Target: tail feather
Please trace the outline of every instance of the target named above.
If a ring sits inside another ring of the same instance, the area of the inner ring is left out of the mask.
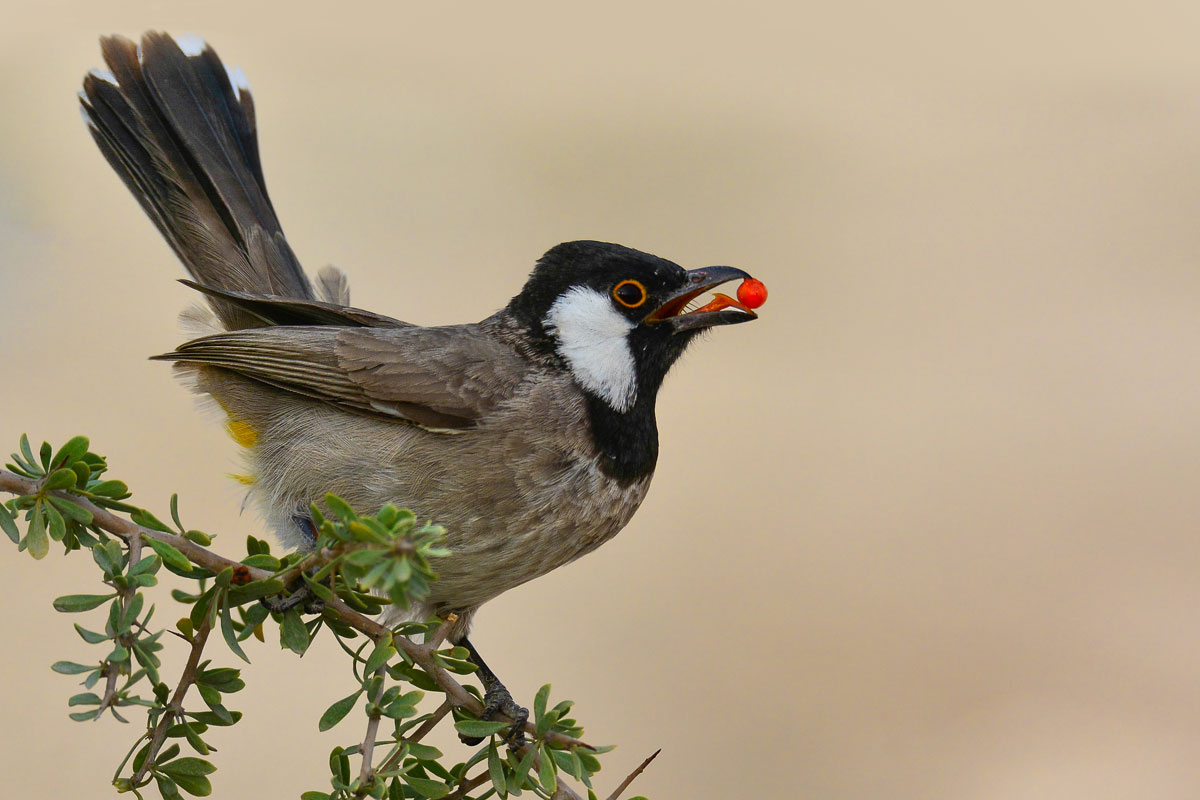
[[[285,238],[266,191],[258,149],[253,99],[240,73],[227,70],[210,47],[187,42],[187,52],[167,34],[147,33],[140,46],[120,36],[102,39],[102,53],[111,73],[92,71],[84,78],[81,102],[91,133],[104,154],[193,277],[200,285],[231,291],[308,300],[316,299],[311,285]],[[261,325],[261,320],[233,304],[211,296],[208,300],[224,326],[231,329]]]

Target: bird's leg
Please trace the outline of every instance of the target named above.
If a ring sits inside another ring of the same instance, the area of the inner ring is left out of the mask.
[[[527,709],[516,704],[509,691],[483,660],[477,650],[465,635],[457,642],[468,651],[470,660],[478,667],[478,674],[484,689],[484,711],[480,718],[486,721],[499,714],[512,718],[515,722],[503,739],[510,746],[519,746],[525,743],[524,726],[528,719],[529,713]],[[484,740],[480,737],[459,736],[466,745],[476,745]]]
[[[309,587],[306,583],[301,580],[293,583],[288,587],[290,591],[286,597],[268,597],[260,598],[260,602],[272,613],[283,613],[297,606],[303,605],[304,613],[315,614],[321,613],[324,609],[324,602]]]
[[[305,580],[301,579],[292,583],[288,588],[289,593],[286,597],[276,598],[261,598],[260,602],[272,613],[283,613],[302,604],[305,613],[316,614],[321,613],[324,609],[324,602],[312,591]],[[296,515],[292,520],[307,536],[310,542],[310,550],[315,546],[316,538],[316,529],[310,517],[306,515]]]

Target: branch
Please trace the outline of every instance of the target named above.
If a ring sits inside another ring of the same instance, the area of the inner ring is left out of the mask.
[[[644,770],[661,752],[661,747],[643,761],[609,796],[606,800],[619,800],[620,795]]]
[[[383,676],[387,666],[381,666],[374,672],[374,678],[379,680],[374,696],[368,697],[368,702],[376,705],[374,712],[369,717],[366,731],[360,751],[362,762],[360,773],[360,795],[364,795],[373,779],[373,759],[377,733],[382,714],[377,705],[383,693]]]
[[[109,709],[114,717],[122,722],[127,722],[119,714],[116,709],[117,692],[116,687],[119,675],[116,669],[109,669],[106,679],[106,686],[102,701],[96,715],[97,720],[105,709]],[[128,548],[128,564],[132,565],[137,563],[141,557],[142,541],[141,536],[136,534],[129,537],[126,541]],[[130,586],[120,591],[122,598],[121,614],[123,618],[128,611],[137,591],[136,587]],[[116,642],[128,648],[130,644],[129,640],[122,641],[122,637],[117,637]]]
[[[391,636],[394,645],[430,676],[447,697],[427,725],[441,719],[453,708],[462,708],[477,716],[484,710],[481,702],[436,661],[435,653],[449,631],[452,621],[447,620],[425,644],[417,644],[403,636],[394,636],[389,628],[351,608],[340,598],[335,597],[324,605],[343,622],[374,641]],[[277,578],[294,579],[299,576],[302,565],[294,566],[282,575],[223,557],[181,535],[147,528],[119,516],[75,493],[54,490],[45,494],[68,500],[92,514],[93,526],[120,537],[130,548],[131,554],[139,551],[144,537],[170,544],[191,562],[215,574],[232,567],[253,581]],[[144,779],[164,741],[172,719],[182,712],[184,695],[195,680],[195,670],[211,629],[207,619],[192,639],[192,650],[180,682],[166,712],[155,726],[147,756],[131,782],[136,786]],[[42,494],[40,483],[0,469],[0,490],[20,495]],[[540,738],[544,742],[560,748],[594,748],[579,739],[550,730]],[[370,720],[363,748],[363,776],[370,776],[370,757],[379,720]],[[560,781],[554,796],[557,800],[582,800],[581,796]],[[458,787],[454,796],[482,784],[487,772]],[[537,738],[536,725],[530,720],[523,729]],[[618,794],[644,768],[644,764],[621,785]],[[534,754],[535,769],[540,762],[540,754]],[[519,755],[532,745],[517,749]],[[424,725],[416,738],[427,732]]]
[[[467,797],[469,793],[483,784],[491,780],[489,770],[485,768],[479,773],[470,779],[462,781],[456,790],[452,793],[444,797],[443,800],[461,800]]]
[[[93,515],[93,525],[119,537],[128,544],[140,537],[149,538],[170,544],[192,562],[216,574],[232,567],[249,576],[250,580],[262,580],[278,577],[275,573],[223,557],[178,534],[150,529],[118,516],[77,494],[55,491],[47,494],[69,500]],[[483,705],[444,668],[435,661],[435,648],[427,644],[417,644],[403,636],[395,636],[393,643],[429,675],[446,695],[455,708],[462,708],[477,716],[483,712]],[[341,621],[375,641],[392,634],[389,628],[349,607],[344,601],[336,597],[325,604]],[[5,470],[0,470],[0,490],[21,495],[37,494],[40,490],[38,483]],[[559,748],[581,747],[595,749],[582,740],[551,731],[542,740]],[[536,737],[536,728],[533,722],[526,722],[525,731]]]
[[[130,781],[134,787],[139,786],[152,765],[166,738],[167,732],[174,720],[183,714],[183,700],[189,688],[195,681],[197,668],[211,629],[207,614],[203,622],[192,638],[191,643],[191,650],[178,685],[165,711],[155,727],[147,753],[141,765]]]

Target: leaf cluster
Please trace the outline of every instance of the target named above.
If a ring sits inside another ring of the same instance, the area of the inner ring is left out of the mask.
[[[57,661],[53,671],[78,677],[84,690],[69,699],[72,720],[96,720],[106,713],[125,723],[118,709],[145,708],[145,727],[114,774],[113,786],[140,798],[151,785],[167,800],[211,794],[212,729],[235,725],[242,715],[228,707],[228,696],[246,688],[240,669],[217,665],[202,656],[212,641],[222,641],[233,656],[249,664],[249,640],[265,641],[267,624],[276,624],[281,647],[303,655],[324,629],[349,657],[355,689],[330,705],[317,722],[318,731],[332,730],[358,710],[367,727],[363,740],[339,745],[330,753],[330,792],[305,792],[304,800],[349,800],[353,798],[505,798],[529,793],[547,799],[559,789],[564,773],[582,782],[593,799],[591,777],[601,768],[597,756],[609,749],[579,745],[582,729],[570,715],[570,700],[550,706],[548,684],[538,692],[533,705],[533,741],[511,748],[503,744],[510,722],[478,720],[465,709],[462,690],[482,701],[478,689],[456,685],[450,677],[476,671],[466,648],[439,645],[447,623],[437,619],[396,623],[383,634],[360,632],[386,630],[348,617],[371,618],[390,606],[408,610],[430,594],[437,559],[446,555],[444,528],[389,504],[374,514],[360,514],[333,494],[310,510],[316,542],[312,550],[275,556],[266,541],[248,536],[245,556],[236,562],[208,553],[214,537],[181,523],[177,496],[170,498],[170,524],[126,501],[132,496],[123,482],[106,478],[106,459],[90,451],[86,437],[75,437],[57,450],[44,443],[35,455],[24,435],[7,468],[35,488],[0,505],[0,528],[22,550],[40,560],[55,541],[68,553],[89,549],[105,591],[60,596],[53,607],[63,613],[103,612],[99,625],[74,625],[84,643],[102,648],[97,658]],[[170,631],[189,646],[187,666],[170,685],[160,674],[165,629],[150,627],[155,611],[143,591],[156,586],[164,570],[184,582],[169,595],[185,611]],[[457,762],[420,740],[448,715],[461,737],[486,738],[485,743]],[[124,514],[140,528],[96,524],[94,509]],[[459,692],[452,701],[447,682]]]

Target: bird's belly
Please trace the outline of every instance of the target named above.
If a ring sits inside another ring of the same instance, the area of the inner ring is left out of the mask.
[[[595,452],[579,445],[589,439],[569,430],[535,437],[516,433],[531,428],[505,421],[493,428],[452,435],[431,433],[417,428],[333,411],[302,400],[303,412],[275,416],[287,424],[266,427],[250,457],[256,477],[255,491],[271,523],[287,547],[306,546],[293,518],[332,491],[361,513],[373,513],[389,502],[446,527],[448,555],[432,564],[439,576],[428,602],[431,608],[454,610],[474,606],[590,552],[622,529],[645,498],[651,475],[632,482],[619,482],[601,472]]]
[[[626,525],[645,497],[650,478],[623,486],[601,472],[593,459],[563,463],[556,477],[538,490],[503,500],[492,507],[486,504],[474,506],[472,515],[458,518],[451,512],[447,540],[451,555],[433,564],[440,577],[433,587],[432,603],[451,609],[478,605],[507,590],[571,562],[612,538]]]

